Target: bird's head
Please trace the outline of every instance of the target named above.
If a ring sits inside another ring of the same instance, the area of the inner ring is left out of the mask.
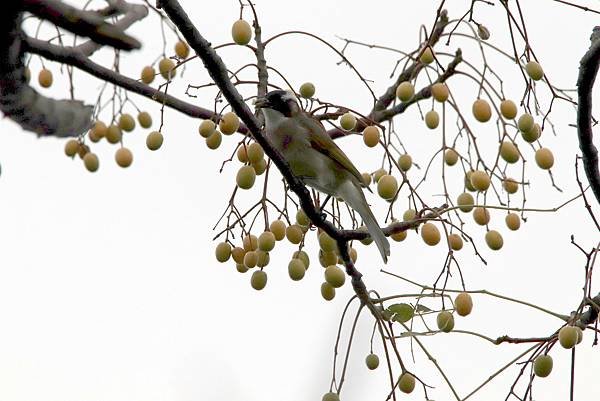
[[[292,92],[284,90],[275,90],[268,93],[263,97],[257,98],[254,104],[255,108],[263,109],[263,112],[267,112],[267,110],[273,110],[281,114],[286,117],[292,117],[300,111],[300,108],[296,97]]]

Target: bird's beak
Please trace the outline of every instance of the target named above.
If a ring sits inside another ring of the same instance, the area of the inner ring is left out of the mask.
[[[254,102],[254,105],[256,109],[266,108],[270,106],[270,103],[266,97],[257,97]]]

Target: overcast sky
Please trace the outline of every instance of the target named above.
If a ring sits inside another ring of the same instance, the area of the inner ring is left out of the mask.
[[[0,160],[0,401],[131,401],[262,400],[301,401],[318,400],[329,388],[338,320],[353,290],[347,283],[330,303],[321,298],[322,269],[318,264],[314,242],[309,247],[312,262],[304,281],[292,282],[286,274],[292,246],[280,243],[272,254],[267,288],[259,293],[249,286],[250,273],[239,274],[231,263],[219,264],[214,259],[213,227],[228,203],[239,163],[232,162],[219,174],[222,161],[228,158],[239,138],[225,138],[221,149],[211,152],[197,132],[198,121],[166,110],[163,148],[153,154],[145,148],[145,133],[141,128],[126,136],[125,145],[134,151],[134,164],[124,171],[112,160],[115,147],[104,142],[92,147],[100,158],[100,171],[90,175],[79,161],[63,156],[64,140],[38,139],[5,118],[1,123]],[[528,222],[514,234],[504,227],[502,212],[492,212],[492,226],[504,234],[505,245],[501,252],[491,252],[483,243],[484,228],[475,226],[467,215],[467,229],[477,242],[488,266],[483,265],[467,246],[458,256],[468,289],[488,289],[568,315],[582,298],[584,256],[569,242],[571,234],[588,250],[599,237],[579,198],[556,213],[527,213]],[[255,1],[265,38],[287,30],[313,31],[339,48],[344,44],[336,36],[408,50],[416,48],[420,23],[430,28],[439,2],[287,1]],[[551,81],[559,88],[575,88],[579,60],[586,50],[596,16],[549,1],[521,1],[532,47]],[[369,106],[369,92],[329,49],[304,37],[290,36],[271,43],[266,55],[269,64],[279,69],[295,87],[308,80],[316,84],[318,97],[365,112]],[[525,148],[530,187],[527,206],[550,210],[578,194],[573,165],[577,149],[574,108],[558,101],[551,115],[557,135],[547,129],[541,141],[555,153],[554,176],[563,193],[552,188],[548,175],[536,168],[531,148]],[[470,335],[446,334],[422,339],[463,397],[498,369],[528,347],[519,345],[494,346]],[[494,338],[506,334],[517,337],[549,336],[562,322],[532,309],[477,295],[473,315],[457,320],[457,328],[476,331]],[[342,401],[384,400],[390,390],[385,367],[369,372],[362,362],[368,353],[373,318],[363,313],[351,352]],[[432,284],[442,268],[446,251],[442,246],[428,248],[412,231],[405,242],[392,245],[392,257],[385,269],[422,283]],[[218,44],[230,41],[230,27],[240,14],[237,0],[201,2],[181,1],[205,39]],[[440,143],[440,132],[426,130],[415,107],[396,121],[398,134],[416,162],[425,167]],[[346,54],[380,94],[386,87],[398,55],[351,46]],[[382,266],[377,250],[358,245],[358,265],[368,287],[387,295],[419,292],[418,288],[379,272]],[[588,331],[577,351],[576,399],[586,401],[600,398],[597,376],[600,366],[597,349],[592,348],[593,334]],[[141,52],[124,56],[120,68],[136,79],[142,66],[153,62],[163,49],[157,19],[153,15],[130,31],[146,45]],[[535,400],[565,400],[569,394],[570,352],[556,346],[552,353],[556,370],[547,379],[535,380]],[[430,385],[430,400],[454,399],[437,371],[415,344],[413,361],[408,340],[398,345],[406,365]],[[198,105],[212,108],[213,90],[200,91],[197,98],[185,98],[185,85],[209,82],[201,62],[193,61],[168,91]],[[502,6],[477,6],[475,17],[491,29],[491,43],[511,52]],[[378,169],[382,151],[366,150],[359,137],[338,141],[362,172]],[[520,367],[510,368],[470,400],[503,400]],[[500,60],[496,72],[506,75],[504,91],[519,102],[523,93],[523,81],[514,64]],[[469,62],[481,68],[482,60],[472,41],[456,36],[448,47],[443,40],[436,51],[453,53],[460,46]],[[102,84],[84,73],[76,72],[75,96],[93,104]],[[471,80],[449,80],[452,93],[465,101],[467,113],[478,90]],[[474,125],[487,158],[495,153],[496,127],[492,123]],[[231,70],[253,61],[249,50],[236,47],[219,51]],[[68,96],[66,77],[57,64],[45,63],[54,72],[56,85],[42,92],[57,97]],[[151,112],[157,125],[161,107],[132,94],[136,106]],[[435,207],[443,201],[434,182],[422,190],[427,202]],[[449,2],[450,19],[461,16],[470,2]],[[460,192],[462,176],[448,173],[452,194]],[[379,220],[384,219],[386,203],[371,196]],[[262,185],[240,199],[247,208],[259,195]],[[172,54],[175,35],[167,31],[168,55]],[[41,65],[35,56],[30,64],[34,78]],[[542,107],[548,107],[547,91],[540,88]],[[95,58],[110,67],[109,52]],[[406,399],[425,399],[420,388]],[[459,288],[461,282],[453,276],[448,287]],[[374,350],[382,356],[381,341],[375,341]],[[453,135],[456,126],[452,117],[447,128]],[[414,170],[411,177],[420,178],[424,170]],[[399,214],[408,204],[404,199],[398,207]]]

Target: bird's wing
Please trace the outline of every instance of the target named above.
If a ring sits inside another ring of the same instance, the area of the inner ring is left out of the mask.
[[[301,119],[301,123],[305,129],[309,132],[309,141],[312,148],[329,157],[349,172],[357,179],[359,184],[362,185],[362,175],[357,169],[346,155],[329,136],[321,122],[306,115],[303,115]]]

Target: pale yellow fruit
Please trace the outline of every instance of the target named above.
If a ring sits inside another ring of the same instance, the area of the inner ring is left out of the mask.
[[[520,157],[518,149],[514,143],[510,141],[503,141],[500,147],[500,155],[506,162],[511,164],[515,163],[519,161]]]
[[[84,156],[88,153],[90,152],[90,147],[82,143],[80,143],[77,152],[81,160],[82,159],[83,161]]]
[[[229,243],[225,242],[221,242],[216,246],[215,251],[215,256],[217,260],[218,261],[222,263],[223,263],[229,260],[231,256],[232,252],[231,246]]]
[[[497,231],[495,230],[491,230],[487,232],[485,236],[485,240],[489,248],[493,250],[500,250],[503,246],[503,238],[501,234]]]
[[[261,268],[267,266],[270,260],[270,254],[267,252],[260,250],[256,250],[258,251],[255,251],[257,255],[257,261],[256,266]]]
[[[243,260],[246,252],[243,248],[239,247],[236,247],[231,250],[231,256],[234,261],[238,264],[243,264]]]
[[[468,171],[465,176],[465,185],[466,189],[472,192],[476,191],[471,182],[471,178],[473,171],[471,170],[472,171]]]
[[[310,224],[310,220],[306,214],[303,209],[298,209],[296,213],[296,221],[299,225],[304,226],[309,226]]]
[[[519,188],[519,184],[513,179],[511,178],[507,178],[503,180],[503,186],[507,193],[512,194],[516,193],[517,192]]]
[[[254,251],[258,249],[258,239],[255,235],[251,234],[247,235],[243,238],[242,243],[243,247],[246,252],[250,251]]]
[[[473,210],[474,200],[473,196],[467,192],[463,192],[465,193],[460,194],[457,199],[457,205],[461,211],[467,213]]]
[[[314,96],[315,92],[315,85],[310,82],[306,82],[301,85],[299,91],[300,95],[304,98],[311,98]]]
[[[399,379],[398,386],[398,388],[404,393],[411,393],[414,389],[416,384],[415,379],[413,375],[407,372],[403,372]]]
[[[445,311],[445,310],[438,313],[436,320],[437,325],[439,330],[446,333],[451,331],[454,327],[455,322],[454,321],[454,316],[449,311]]]
[[[473,211],[473,217],[475,222],[480,225],[484,226],[488,224],[490,220],[490,215],[489,211],[485,208],[481,207],[476,207]]]
[[[162,146],[163,142],[164,139],[162,134],[161,133],[157,131],[152,131],[154,132],[149,133],[146,139],[146,144],[148,149],[152,151],[156,151],[157,150]]]
[[[249,251],[245,253],[244,258],[243,264],[248,268],[250,269],[255,268],[258,262],[258,255],[256,251]]]
[[[73,157],[77,154],[79,147],[79,143],[78,141],[74,139],[69,139],[65,144],[64,150],[65,154],[69,157]]]
[[[267,165],[267,163],[265,159],[262,159],[255,163],[250,164],[255,171],[257,175],[261,175],[265,172]]]
[[[266,232],[261,233],[258,238],[258,249],[263,251],[265,252],[269,252],[274,249],[276,240],[275,236],[272,232],[268,231],[264,231]]]
[[[112,144],[115,144],[121,141],[122,137],[122,133],[121,128],[117,125],[111,124],[107,129],[106,134],[105,136],[108,142]]]
[[[448,99],[449,95],[449,91],[447,85],[444,83],[436,83],[431,86],[431,92],[432,96],[436,101],[440,102],[444,102]]]
[[[460,235],[454,233],[448,235],[448,242],[450,246],[451,249],[455,251],[461,250],[463,247],[463,241]]]
[[[230,135],[236,132],[240,125],[239,119],[236,114],[232,112],[228,112],[222,116],[221,120],[219,123],[219,128],[221,132],[225,135]]]
[[[293,259],[298,259],[302,261],[307,270],[310,265],[310,259],[308,255],[305,251],[295,251],[292,256]]]
[[[507,226],[510,230],[515,231],[519,229],[520,228],[521,220],[519,216],[515,213],[508,213],[505,218],[505,222]]]
[[[516,104],[511,100],[507,99],[501,101],[500,106],[500,111],[503,117],[511,120],[515,118],[518,112]]]
[[[483,192],[487,190],[491,184],[491,180],[489,176],[486,172],[480,170],[476,170],[471,174],[470,181],[473,187],[477,190]]]
[[[137,118],[139,123],[142,128],[150,128],[152,124],[152,119],[151,115],[147,112],[143,111],[138,114]]]
[[[342,269],[335,265],[329,265],[325,270],[324,274],[326,282],[335,288],[342,287],[345,282],[345,274]]]
[[[208,148],[214,150],[218,148],[221,145],[222,141],[222,135],[220,131],[216,130],[214,130],[211,135],[207,137],[205,141]]]
[[[580,327],[576,326],[574,326],[576,330],[578,335],[577,344],[580,344],[582,342],[583,338],[583,331]]]
[[[336,241],[325,232],[321,232],[318,237],[318,239],[319,245],[322,251],[327,252],[333,252],[337,250],[337,245]]]
[[[182,41],[178,41],[175,45],[174,47],[175,53],[178,57],[182,59],[186,59],[189,55],[190,50],[188,44]]]
[[[542,79],[544,75],[544,72],[540,64],[534,61],[530,61],[526,64],[525,69],[529,77],[534,80],[537,81]]]
[[[578,338],[578,333],[576,328],[572,326],[563,326],[559,331],[558,337],[560,345],[564,348],[568,349],[573,348],[577,344]]]
[[[437,245],[440,241],[441,237],[440,233],[437,227],[432,223],[427,223],[423,224],[421,228],[421,236],[424,242],[428,245],[433,246]]]
[[[458,315],[463,317],[469,315],[472,311],[473,307],[473,303],[472,298],[470,294],[466,292],[462,292],[456,296],[455,301],[455,309]]]
[[[285,236],[286,224],[281,220],[276,220],[272,222],[271,223],[269,229],[273,234],[275,238],[276,241],[282,241]]]
[[[551,373],[553,366],[553,358],[549,355],[539,355],[534,361],[534,372],[536,376],[541,377],[547,377]]]
[[[365,363],[368,369],[371,370],[376,370],[379,365],[379,358],[376,354],[370,353],[365,359]]]
[[[363,185],[366,187],[367,187],[371,184],[372,180],[372,178],[370,174],[368,173],[362,173],[361,176]]]
[[[476,120],[480,122],[486,122],[490,120],[491,116],[491,108],[489,104],[486,100],[482,99],[477,99],[473,104],[472,108],[472,112]]]
[[[321,284],[321,294],[324,299],[328,301],[332,300],[335,296],[335,288],[328,283],[326,282],[325,282]]]
[[[98,140],[106,136],[106,133],[108,128],[104,122],[100,121],[96,121],[96,122],[89,135],[93,135]]]
[[[425,118],[425,122],[426,126],[430,129],[434,129],[438,127],[440,122],[439,115],[435,110],[431,110],[426,113]]]
[[[299,244],[302,240],[303,236],[303,232],[299,225],[291,225],[286,228],[286,239],[293,244]]]
[[[322,401],[340,401],[340,399],[337,393],[330,392],[325,394],[324,394],[322,398]]]
[[[425,48],[420,57],[420,61],[425,64],[429,64],[433,62],[434,60],[434,54],[431,48],[432,47],[427,46],[429,47]]]
[[[245,265],[238,263],[236,263],[236,267],[237,271],[241,273],[245,273],[249,270]]]
[[[458,161],[459,155],[454,149],[450,148],[445,151],[444,155],[444,159],[445,163],[449,166],[454,166]]]
[[[405,172],[409,170],[412,166],[412,157],[408,154],[404,154],[400,156],[398,160],[398,164],[400,169]]]
[[[342,115],[340,119],[340,124],[341,128],[347,131],[353,130],[355,128],[356,124],[357,121],[355,116],[349,112],[347,112]]]
[[[234,22],[231,29],[232,38],[235,43],[239,45],[247,45],[250,41],[252,37],[252,30],[250,24],[244,20],[241,19]]]
[[[289,262],[288,267],[288,274],[291,279],[295,281],[297,281],[301,280],[304,276],[306,271],[306,267],[302,260],[298,259],[293,259]]]
[[[171,59],[167,58],[164,58],[160,60],[158,67],[159,67],[159,71],[163,78],[167,80],[174,78],[176,75],[175,64]]]
[[[127,168],[128,167],[132,164],[133,160],[133,154],[128,148],[122,147],[116,151],[115,156],[115,160],[118,165],[123,168]]]
[[[409,221],[414,220],[417,216],[417,211],[413,209],[407,209],[403,214],[403,221]]]
[[[156,74],[154,68],[151,66],[146,66],[142,69],[140,78],[142,82],[146,84],[149,84],[153,82]]]
[[[396,95],[400,101],[405,102],[409,100],[413,97],[415,90],[414,91],[414,86],[411,82],[407,81],[403,81],[405,82],[400,83],[396,89]]]
[[[236,178],[236,182],[238,186],[242,189],[250,189],[254,185],[256,178],[256,174],[254,170],[251,166],[242,166],[238,171]]]
[[[379,180],[377,184],[377,190],[379,195],[384,199],[389,200],[394,198],[398,189],[398,183],[395,177],[388,175],[383,175]]]
[[[408,234],[407,231],[401,231],[390,235],[390,238],[395,241],[398,242],[400,242],[406,239]]]
[[[356,263],[358,257],[357,250],[354,248],[350,248],[349,252],[350,258],[354,264],[355,263]]]
[[[258,271],[254,271],[251,277],[251,284],[252,288],[256,290],[260,290],[264,289],[267,283],[267,273],[261,270],[256,270]]]
[[[85,167],[88,171],[93,172],[97,171],[99,167],[99,160],[96,154],[90,152],[85,155],[83,159],[84,165]]]
[[[371,147],[375,147],[379,142],[380,138],[380,134],[379,129],[375,126],[367,126],[363,131],[363,140],[366,146]]]
[[[198,130],[200,135],[204,138],[207,138],[215,131],[216,127],[215,123],[211,120],[204,120],[199,126]]]
[[[527,132],[531,131],[534,127],[534,118],[530,114],[526,113],[519,117],[517,124],[519,130],[523,132]]]
[[[53,81],[53,76],[51,71],[45,68],[41,70],[40,71],[38,75],[38,82],[40,86],[44,88],[48,88],[52,85]]]
[[[253,142],[247,148],[247,158],[250,163],[257,163],[264,158],[264,152],[260,144]]]
[[[532,143],[539,139],[541,135],[541,128],[538,123],[534,123],[532,129],[528,131],[521,131],[521,135],[524,140],[529,143]]]
[[[535,160],[537,165],[542,169],[547,170],[551,168],[554,164],[554,157],[552,152],[547,148],[541,148],[536,151],[535,156]]]
[[[338,261],[338,257],[336,252],[334,251],[325,252],[321,250],[319,252],[319,262],[321,266],[325,268],[331,265],[335,265]]]
[[[123,113],[119,118],[118,124],[119,126],[123,131],[130,132],[134,130],[136,124],[134,119],[130,114],[126,113]]]
[[[382,177],[387,174],[386,170],[382,168],[380,168],[373,173],[373,180],[374,182],[378,182],[380,179]]]

